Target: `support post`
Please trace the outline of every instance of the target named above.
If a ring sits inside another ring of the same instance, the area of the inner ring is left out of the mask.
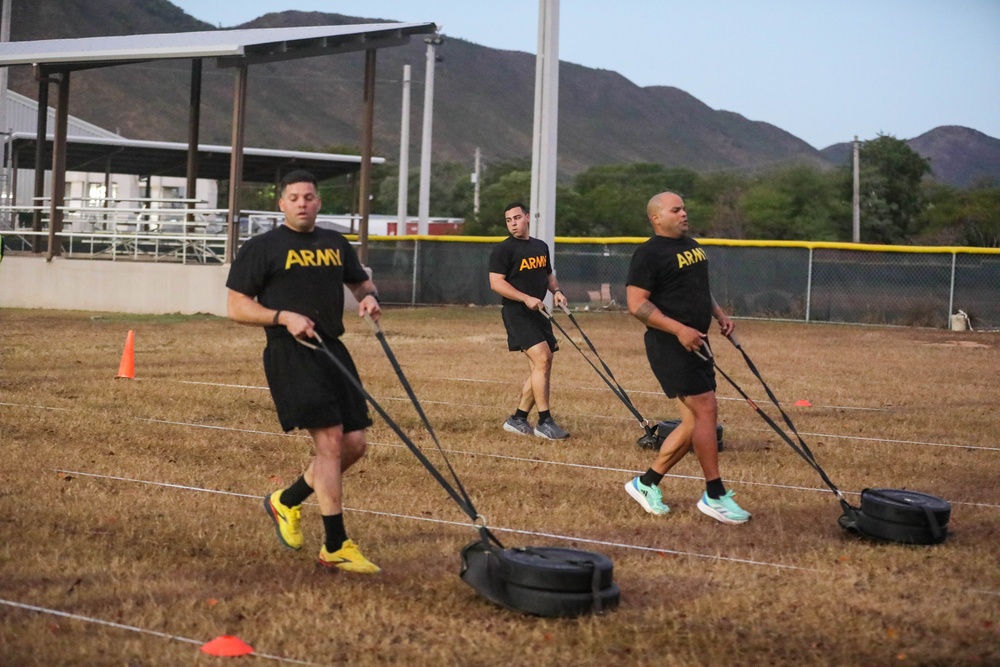
[[[52,188],[50,200],[50,220],[48,236],[48,246],[47,261],[51,261],[52,257],[61,255],[61,242],[56,236],[62,232],[63,213],[62,209],[65,197],[66,171],[66,156],[68,125],[68,108],[70,77],[69,71],[60,74],[58,78],[58,90],[52,160]]]
[[[236,70],[231,149],[231,158],[229,184],[228,209],[228,226],[224,260],[227,264],[233,262],[239,243],[239,235],[240,193],[242,181],[247,88],[248,67],[245,61],[240,63]]]
[[[427,45],[426,54],[425,82],[423,116],[423,129],[422,134],[418,222],[418,234],[424,235],[428,234],[429,220],[429,208],[431,173],[432,128],[433,120],[434,75],[436,59],[436,46],[443,44],[443,39],[439,34],[423,39]]]
[[[196,199],[198,172],[198,156],[200,120],[200,111],[203,61],[199,57],[192,61],[189,107],[188,132],[188,146],[186,170],[186,185],[185,198],[190,199]],[[187,208],[192,209],[196,208],[195,202],[188,202]],[[194,220],[193,214],[188,214],[186,221],[190,223]]]
[[[42,253],[42,244],[40,234],[42,227],[42,213],[41,208],[44,195],[44,178],[45,174],[44,159],[47,134],[49,85],[50,81],[47,76],[36,71],[36,77],[39,83],[36,135],[34,181],[33,198],[30,203],[33,207],[32,218],[32,229],[35,234],[32,238],[32,248],[34,253],[38,254]]]
[[[371,186],[372,156],[376,62],[376,49],[366,49],[364,85],[361,167],[359,177],[360,182],[359,191],[359,208],[360,218],[358,235],[359,245],[359,259],[363,265],[367,265],[368,259],[368,226],[371,204],[370,190]]]

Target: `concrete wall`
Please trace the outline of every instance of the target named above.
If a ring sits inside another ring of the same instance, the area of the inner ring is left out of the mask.
[[[143,263],[124,261],[101,261],[55,258],[49,263],[42,257],[6,256],[0,264],[0,307],[59,309],[154,314],[189,314],[204,313],[226,316],[226,281],[229,267],[221,265],[192,265]]]
[[[55,258],[49,263],[42,257],[7,255],[0,264],[0,308],[32,308],[152,314],[194,314],[201,313],[226,316],[228,265],[191,265]],[[357,308],[357,301],[345,287],[345,310]]]

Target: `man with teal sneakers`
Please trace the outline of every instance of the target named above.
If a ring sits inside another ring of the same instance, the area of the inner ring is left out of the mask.
[[[682,418],[680,425],[666,437],[653,464],[643,475],[634,478],[625,485],[626,492],[648,513],[662,515],[669,512],[658,485],[668,471],[693,448],[706,479],[706,489],[697,504],[699,511],[723,523],[742,524],[752,517],[734,501],[734,491],[726,490],[719,472],[716,428],[718,411],[714,367],[706,354],[696,355],[704,346],[712,316],[717,319],[722,333],[727,336],[734,330],[734,323],[715,301],[710,291],[707,255],[697,241],[688,237],[688,218],[682,197],[670,192],[654,195],[647,205],[647,214],[655,234],[636,249],[630,264],[627,281],[627,300],[630,313],[646,325],[645,346],[650,367],[668,398],[676,398]]]

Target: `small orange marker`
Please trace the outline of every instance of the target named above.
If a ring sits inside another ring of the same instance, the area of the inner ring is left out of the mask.
[[[239,638],[234,636],[222,635],[204,644],[200,649],[203,652],[210,655],[226,657],[235,657],[254,653],[254,649]]]
[[[812,403],[807,400],[803,399],[799,400],[794,403],[795,406],[804,407],[812,407]]]

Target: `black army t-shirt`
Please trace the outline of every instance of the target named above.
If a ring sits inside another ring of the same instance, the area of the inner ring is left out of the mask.
[[[644,242],[635,250],[630,265],[626,284],[650,291],[650,300],[663,314],[703,333],[707,333],[711,322],[712,307],[707,256],[698,242],[688,237],[672,238],[657,235]]]
[[[538,299],[544,298],[547,292],[549,276],[552,272],[548,247],[544,241],[536,238],[518,239],[511,236],[494,247],[489,260],[489,272],[503,275],[508,283],[520,291]],[[501,302],[505,305],[516,304],[520,302],[503,297]]]
[[[320,228],[306,233],[294,231],[285,224],[275,229],[251,238],[242,246],[230,270],[226,287],[256,299],[265,307],[296,312],[311,318],[322,335],[337,337],[343,334],[344,285],[364,282],[368,277],[349,242],[341,233]],[[280,335],[287,330],[283,327],[267,327],[268,336]]]

